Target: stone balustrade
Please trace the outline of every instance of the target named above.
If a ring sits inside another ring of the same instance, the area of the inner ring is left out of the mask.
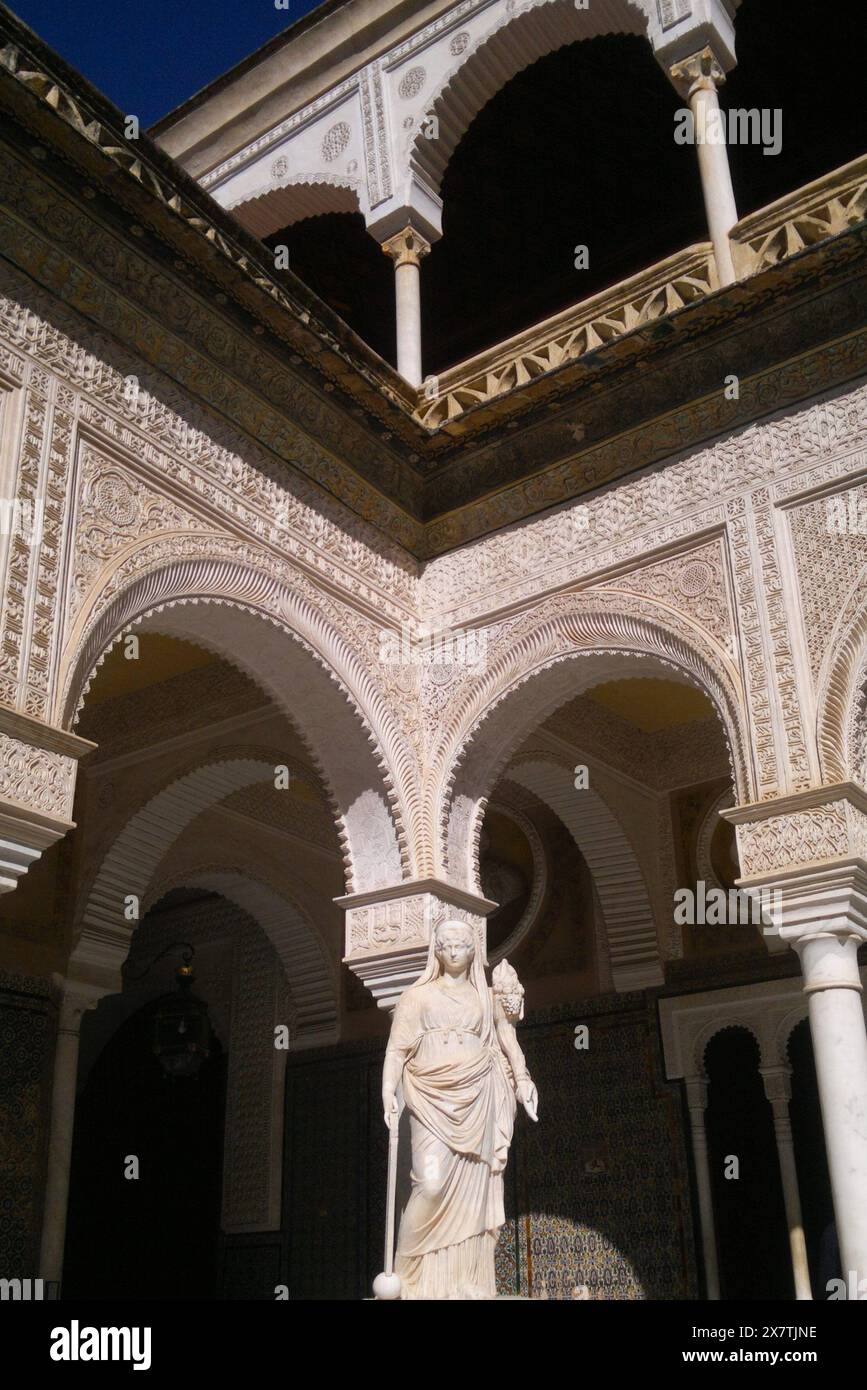
[[[450,424],[470,410],[589,353],[614,339],[650,324],[719,289],[711,245],[702,242],[685,249],[605,291],[568,308],[434,377],[428,377],[419,395],[415,416],[432,431]],[[867,213],[867,157],[859,158],[740,220],[732,230],[732,253],[739,280],[746,279],[864,220]]]

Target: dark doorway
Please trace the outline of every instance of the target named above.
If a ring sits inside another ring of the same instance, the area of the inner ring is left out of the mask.
[[[98,1058],[77,1106],[72,1160],[69,1212],[62,1293],[64,1298],[185,1300],[216,1297],[226,1078],[226,1059],[216,1037],[212,1037],[210,1055],[194,1080],[167,1078],[152,1051],[154,1016],[160,1001],[155,999],[126,1021]],[[128,1155],[138,1156],[140,1176],[133,1180],[123,1176]]]

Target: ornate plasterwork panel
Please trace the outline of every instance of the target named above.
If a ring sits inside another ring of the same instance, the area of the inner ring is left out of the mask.
[[[73,550],[73,566],[66,612],[67,628],[71,626],[95,581],[110,567],[109,562],[123,551],[148,536],[202,530],[202,521],[191,512],[150,488],[128,470],[87,442],[82,441],[80,464],[80,493]]]
[[[730,766],[721,723],[715,716],[647,734],[588,696],[580,696],[554,713],[543,728],[573,745],[577,751],[592,749],[594,759],[600,760],[657,790],[696,784],[726,775]]]
[[[423,894],[352,909],[347,914],[347,954],[350,958],[392,948],[423,945],[427,943],[428,919],[426,915],[426,898]]]
[[[77,767],[77,762],[74,758],[27,744],[0,731],[0,797],[41,813],[65,821],[71,819]]]
[[[867,468],[867,386],[863,383],[737,430],[683,456],[674,455],[664,468],[617,484],[606,491],[547,513],[519,527],[499,530],[481,540],[429,562],[420,588],[423,617],[464,625],[497,606],[516,603],[567,584],[600,576],[606,570],[672,547],[693,534],[724,527],[737,499],[752,489],[772,485],[775,500],[815,485],[817,476],[842,479]]]
[[[293,795],[293,786],[279,792],[271,786],[266,785],[258,788],[248,788],[230,795],[222,804],[224,808],[315,845],[333,854],[338,848],[334,822],[326,803],[312,804],[307,796],[302,797]],[[275,763],[281,761],[286,759],[275,759]]]
[[[473,685],[459,684],[448,721],[442,720],[428,763],[440,776],[439,822],[444,836],[441,852],[455,883],[470,887],[477,883],[478,838],[485,799],[514,750],[531,731],[586,684],[635,672],[634,658],[651,659],[661,674],[678,673],[707,691],[720,712],[729,745],[735,786],[751,786],[745,751],[743,699],[718,648],[685,619],[667,611],[663,619],[658,605],[636,596],[599,592],[588,594],[563,594],[494,625],[489,635],[487,669]],[[585,665],[571,665],[580,656]]]
[[[0,695],[4,703],[14,708],[19,707],[19,692],[26,675],[27,608],[34,551],[26,536],[13,533],[10,542],[3,604],[2,648],[0,652]],[[25,515],[34,515],[38,504],[46,439],[49,377],[31,367],[25,399],[23,428],[18,458],[18,472],[15,500]],[[28,714],[40,711],[28,709]]]
[[[70,391],[56,387],[52,377],[32,363],[26,370],[26,389],[14,503],[33,524],[23,533],[16,528],[11,537],[0,621],[0,702],[42,719],[47,718],[57,646],[56,593],[63,548],[65,518],[70,499],[69,474],[73,427],[74,397]]]
[[[728,530],[739,624],[743,675],[749,707],[756,781],[759,800],[776,794],[779,783],[778,755],[766,660],[765,637],[762,621],[758,583],[753,563],[754,541],[748,505],[744,498],[736,498],[728,504]]]
[[[855,681],[856,698],[853,702],[847,732],[847,759],[842,773],[867,789],[867,655]]]
[[[867,857],[867,814],[847,800],[838,800],[824,805],[808,807],[792,813],[737,826],[738,849],[743,877],[749,877],[824,861],[858,856]]]
[[[867,485],[862,485],[808,501],[792,508],[789,515],[811,671],[815,683],[837,622],[854,590],[859,588],[862,601],[867,604],[864,575],[867,570]]]
[[[793,646],[790,615],[791,597],[784,587],[781,574],[780,543],[777,536],[770,492],[766,489],[757,489],[751,496],[756,556],[762,583],[764,616],[767,633],[766,666],[773,674],[773,695],[781,725],[780,740],[786,760],[785,785],[790,790],[803,790],[811,784],[814,766],[808,749],[803,709],[809,693],[804,673],[798,671]]]
[[[111,347],[110,360],[125,359],[123,369],[108,364],[108,346],[97,341],[85,325],[76,325],[76,338],[54,326],[49,298],[4,267],[4,293],[0,295],[0,327],[11,342],[32,353],[36,344],[45,392],[54,374],[76,394],[79,421],[98,437],[114,444],[121,458],[138,461],[148,472],[187,494],[235,527],[291,556],[356,597],[377,604],[400,621],[413,604],[418,566],[402,549],[298,473],[289,474],[262,446],[239,437],[227,446],[221,437],[229,431],[183,395],[173,383],[149,371],[146,386],[140,360]],[[41,412],[27,433],[36,442],[44,437],[45,415]],[[312,445],[299,434],[293,441],[296,459]],[[25,305],[32,303],[44,308],[44,318]]]
[[[722,540],[718,539],[657,563],[644,565],[599,586],[607,591],[641,595],[655,600],[679,614],[689,614],[730,654],[734,649],[734,628],[729,597],[726,558]]]

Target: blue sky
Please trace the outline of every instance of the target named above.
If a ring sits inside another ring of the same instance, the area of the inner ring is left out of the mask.
[[[288,9],[276,9],[272,0],[9,0],[10,8],[44,40],[126,113],[137,115],[143,127],[148,126],[275,35],[315,8],[319,0],[288,0]]]

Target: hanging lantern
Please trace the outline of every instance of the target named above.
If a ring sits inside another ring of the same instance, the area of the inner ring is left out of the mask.
[[[166,1074],[175,1077],[194,1078],[209,1055],[211,1033],[206,1004],[191,993],[194,976],[189,957],[185,957],[185,963],[176,970],[177,992],[164,997],[157,1010],[154,1023],[155,1030],[153,1050]]]

